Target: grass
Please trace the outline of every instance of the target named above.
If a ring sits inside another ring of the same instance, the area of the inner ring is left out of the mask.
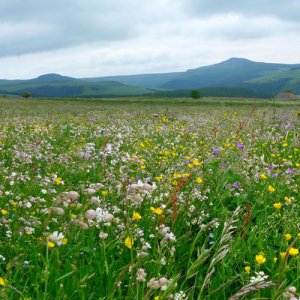
[[[281,299],[284,292],[293,285],[299,291],[299,201],[299,102],[276,103],[257,100],[202,99],[198,101],[186,99],[181,100],[148,98],[84,100],[8,99],[0,99],[0,196],[0,299],[229,299]]]

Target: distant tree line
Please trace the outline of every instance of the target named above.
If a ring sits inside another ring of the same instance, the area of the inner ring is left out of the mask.
[[[180,97],[178,98],[187,97],[187,98],[191,97],[195,99],[193,96],[206,97],[229,97],[252,98],[270,98],[272,95],[266,93],[253,91],[254,90],[244,88],[236,87],[218,87],[214,88],[202,88],[199,90],[181,90],[163,91],[159,91],[155,93],[156,96],[163,97]],[[199,92],[199,94],[195,92]]]
[[[31,94],[30,93],[26,91],[27,92],[23,92],[22,97],[27,99],[28,98],[32,97],[31,96]]]

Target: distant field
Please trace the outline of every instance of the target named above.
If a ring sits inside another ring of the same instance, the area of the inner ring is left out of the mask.
[[[262,107],[269,107],[296,108],[300,106],[300,101],[294,100],[288,100],[282,101],[269,99],[239,98],[203,97],[199,99],[183,98],[174,98],[138,97],[133,97],[129,98],[125,97],[115,98],[60,98],[52,99],[42,98],[22,99],[24,98],[4,97],[4,98],[0,96],[0,101],[2,109],[11,107],[24,109],[25,108],[38,107],[45,111],[48,109],[54,108],[59,111],[66,109],[78,110],[79,109],[89,110],[97,107],[100,109],[112,105],[114,109],[121,108],[128,105],[135,105],[140,108],[142,106],[159,106],[159,108],[166,107],[180,107],[185,106],[189,107],[214,106],[219,107],[244,106],[249,108],[249,106]]]
[[[280,102],[267,100],[222,98],[180,99],[155,98],[75,99],[29,99],[0,97],[0,299],[129,299],[173,300],[186,299],[280,299],[292,285],[300,292],[300,229],[299,225],[300,211],[299,187],[300,183],[300,103],[295,101]]]

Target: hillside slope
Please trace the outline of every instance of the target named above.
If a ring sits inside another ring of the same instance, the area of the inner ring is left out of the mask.
[[[172,95],[177,95],[188,94],[183,90],[200,89],[205,88],[212,91],[212,95],[216,94],[213,90],[218,90],[217,94],[224,93],[224,96],[238,96],[246,94],[250,97],[260,96],[264,96],[268,97],[284,91],[291,91],[296,94],[300,94],[300,64],[283,64],[255,62],[242,58],[232,58],[220,63],[188,70],[184,72],[114,76],[78,79],[56,74],[46,74],[30,80],[0,80],[0,94],[7,94],[22,95],[23,92],[28,91],[32,96],[41,97],[80,97],[125,96],[153,95],[171,92]]]
[[[153,93],[153,91],[143,87],[127,85],[123,83],[112,81],[87,81],[59,75],[57,74],[46,74],[30,80],[14,80],[10,81],[4,80],[0,80],[0,94],[7,94],[22,95],[25,91],[30,93],[34,97],[82,97],[105,96],[125,96],[149,94]]]

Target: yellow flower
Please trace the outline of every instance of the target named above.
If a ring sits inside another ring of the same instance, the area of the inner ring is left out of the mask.
[[[196,166],[201,166],[201,163],[197,160],[195,158],[192,162],[193,165]]]
[[[273,206],[275,209],[280,209],[282,207],[282,203],[278,202],[279,203],[274,203]]]
[[[166,116],[162,116],[162,120],[164,123],[168,122],[168,118]]]
[[[265,259],[264,255],[260,254],[258,255],[256,255],[255,258],[256,262],[261,265],[262,263],[263,265],[266,261],[266,257]]]
[[[284,200],[289,203],[293,202],[292,201],[292,199],[288,197],[284,197]]]
[[[160,208],[158,208],[150,207],[150,210],[154,213],[158,215],[161,215],[163,212],[164,211]]]
[[[271,185],[268,186],[268,191],[271,193],[275,192],[275,188]]]
[[[142,219],[141,215],[137,212],[134,212],[132,216],[133,221],[134,220],[138,220]]]
[[[5,215],[9,212],[4,209],[1,210],[2,215]]]
[[[199,184],[200,184],[204,181],[203,180],[201,177],[197,177],[196,179],[196,183]]]
[[[274,263],[276,263],[278,259],[279,258],[275,257],[273,259]]]
[[[251,267],[249,266],[245,266],[245,268],[244,268],[247,273],[249,274],[251,269]]]
[[[155,179],[155,180],[159,181],[163,179],[163,176],[161,175],[160,176],[156,176]]]
[[[54,183],[57,185],[60,185],[62,182],[62,178],[59,177],[54,179]]]
[[[48,248],[52,248],[56,246],[55,245],[53,242],[49,241],[48,242]]]
[[[159,296],[155,296],[154,299],[155,300],[159,300]]]
[[[65,245],[68,243],[68,239],[67,238],[63,238],[61,241],[62,244]]]
[[[1,286],[5,286],[6,284],[6,280],[4,278],[0,277],[0,284]]]
[[[289,240],[292,238],[292,235],[288,233],[289,234],[286,234],[284,235],[286,240],[288,241]]]
[[[263,180],[266,180],[267,178],[268,177],[264,174],[260,174],[260,178]]]
[[[286,252],[280,252],[280,254],[281,258],[285,258],[286,254]]]
[[[125,240],[125,242],[124,242],[126,247],[130,249],[132,249],[132,247],[134,243],[134,242],[133,238],[129,237],[128,236]]]
[[[102,196],[104,196],[105,197],[108,193],[108,191],[101,191]]]
[[[290,248],[288,252],[290,254],[288,255],[294,256],[299,254],[299,250],[295,248],[291,247],[293,248]]]

